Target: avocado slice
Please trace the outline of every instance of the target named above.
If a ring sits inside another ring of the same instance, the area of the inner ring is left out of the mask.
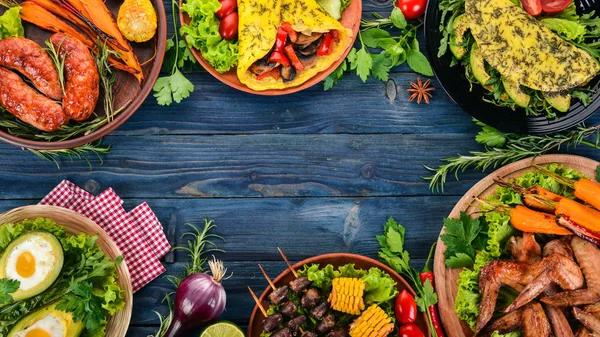
[[[489,90],[490,89],[484,85],[490,80],[491,76],[487,72],[485,68],[485,61],[483,56],[477,44],[473,44],[470,55],[470,63],[473,74],[475,78],[478,82]]]
[[[542,94],[545,99],[550,105],[556,109],[561,112],[566,112],[570,109],[571,105],[571,95],[567,92],[546,93],[548,92]]]
[[[449,46],[452,53],[458,60],[462,59],[466,55],[467,51],[465,47],[463,46],[465,33],[469,30],[469,24],[467,16],[464,14],[462,14],[456,17],[455,17],[452,23],[452,33]]]
[[[57,302],[37,310],[20,319],[13,327],[8,334],[7,337],[14,337],[18,334],[27,336],[29,331],[41,332],[39,335],[44,335],[43,332],[46,332],[49,337],[48,329],[57,329],[63,332],[63,334],[59,336],[70,337],[78,337],[84,328],[84,325],[82,321],[76,322],[73,321],[73,317],[71,313],[64,312],[56,309]]]
[[[20,236],[11,242],[7,247],[0,258],[0,278],[5,278],[17,280],[21,282],[19,289],[15,293],[9,294],[15,302],[33,297],[41,293],[50,287],[56,280],[60,274],[64,261],[64,252],[60,241],[53,235],[44,231],[30,231]]]
[[[531,97],[523,92],[520,87],[519,83],[513,83],[503,78],[502,81],[505,90],[509,97],[519,106],[524,108],[528,106],[530,102]]]

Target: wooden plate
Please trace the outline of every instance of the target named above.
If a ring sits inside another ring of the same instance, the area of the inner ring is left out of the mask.
[[[397,291],[407,290],[414,296],[416,296],[415,292],[405,280],[397,273],[389,267],[380,262],[370,258],[355,254],[341,253],[334,253],[316,256],[294,264],[293,268],[297,270],[308,264],[316,263],[323,267],[330,263],[336,268],[351,263],[355,264],[356,268],[361,269],[368,269],[374,267],[378,268],[389,274],[396,283]],[[265,316],[259,311],[258,306],[254,307],[249,323],[247,337],[259,337],[262,331],[261,323]],[[274,279],[273,283],[278,287],[289,283],[295,276],[287,269]],[[418,316],[416,323],[422,331],[427,332],[427,336],[431,336],[427,326],[427,319],[424,313]],[[268,308],[267,297],[270,293],[271,288],[267,287],[263,292],[259,299],[264,308]]]
[[[68,140],[51,142],[25,139],[13,136],[0,127],[0,139],[17,146],[41,150],[54,150],[71,148],[92,142],[101,138],[121,125],[138,109],[150,93],[155,82],[159,75],[162,65],[166,47],[167,31],[166,15],[164,5],[161,0],[151,0],[157,13],[158,22],[157,33],[150,41],[143,43],[130,43],[141,64],[150,59],[142,68],[144,75],[144,80],[141,84],[131,75],[122,71],[116,71],[117,77],[114,86],[114,103],[115,109],[123,106],[129,102],[126,108],[117,115],[113,121],[89,134]],[[25,32],[25,37],[35,41],[45,48],[45,42],[53,33],[37,27],[27,22],[23,21]],[[123,0],[106,0],[105,3],[111,12],[116,17]],[[97,115],[105,116],[101,94],[96,107]],[[0,8],[0,15],[4,12],[5,8]]]
[[[498,186],[493,180],[498,177],[508,179],[515,178],[533,169],[531,166],[532,162],[538,164],[557,163],[576,170],[590,177],[594,177],[596,168],[600,163],[594,160],[578,156],[568,155],[545,155],[534,159],[528,158],[503,167],[492,173],[472,187],[455,206],[449,217],[458,218],[461,211],[471,212],[477,209],[477,205],[473,205],[473,197],[484,198],[493,193]],[[436,276],[436,289],[438,294],[440,315],[447,335],[454,337],[470,337],[474,334],[467,325],[458,318],[454,309],[454,304],[457,291],[457,281],[461,269],[453,269],[445,267],[443,254],[446,248],[445,243],[438,239],[434,260],[434,272]]]
[[[114,260],[119,256],[122,255],[116,245],[104,230],[95,223],[73,211],[64,208],[52,206],[32,205],[17,208],[0,214],[0,224],[20,222],[26,219],[34,219],[38,217],[44,217],[52,219],[58,224],[66,228],[68,232],[73,234],[84,233],[91,235],[99,234],[99,238],[96,242],[108,257]],[[131,319],[133,302],[131,278],[125,260],[119,266],[117,270],[118,278],[118,284],[124,291],[125,308],[109,319],[106,330],[106,336],[115,337],[125,337]]]
[[[327,69],[317,74],[299,86],[282,89],[273,89],[261,91],[257,91],[249,88],[245,84],[241,83],[237,76],[237,68],[233,68],[224,74],[219,73],[202,57],[201,52],[194,48],[190,48],[197,61],[212,75],[220,81],[235,89],[245,92],[259,95],[270,96],[286,95],[301,91],[314,85],[324,79],[342,63],[351,49],[354,42],[358,34],[362,12],[362,0],[352,0],[351,4],[343,11],[341,21],[342,25],[352,30],[353,34],[352,42],[344,52],[341,58],[335,62]],[[180,11],[180,22],[189,25],[190,19],[188,15]]]

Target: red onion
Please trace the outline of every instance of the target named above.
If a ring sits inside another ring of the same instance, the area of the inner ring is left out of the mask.
[[[173,320],[165,336],[166,337],[184,336],[184,333],[192,329],[197,328],[204,323],[214,320],[220,316],[225,309],[226,303],[226,294],[221,282],[226,273],[226,269],[221,261],[214,259],[208,262],[213,276],[203,273],[199,273],[191,274],[182,281],[178,287],[175,295]]]

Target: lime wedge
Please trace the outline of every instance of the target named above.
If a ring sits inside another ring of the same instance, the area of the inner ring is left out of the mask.
[[[222,321],[213,324],[209,326],[201,333],[200,337],[243,337],[245,336],[242,330],[238,326],[230,322]]]

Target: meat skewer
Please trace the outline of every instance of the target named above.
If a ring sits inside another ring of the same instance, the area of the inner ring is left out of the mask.
[[[301,292],[311,285],[311,284],[310,280],[306,277],[300,277],[294,269],[292,265],[290,263],[288,259],[281,249],[279,247],[277,248],[280,254],[286,263],[289,269],[292,273],[294,275],[295,279],[289,283],[289,286],[294,292],[299,293]]]
[[[270,301],[274,305],[278,305],[284,301],[287,297],[287,295],[289,291],[289,289],[287,285],[277,288],[273,283],[268,275],[262,266],[259,263],[259,267],[264,276],[268,282],[273,291],[272,292],[269,296]]]
[[[248,285],[248,289],[256,303],[258,307],[265,317],[265,318],[262,322],[263,327],[263,331],[267,332],[271,332],[280,326],[278,325],[283,321],[283,317],[279,313],[269,316],[259,300],[253,291]]]

